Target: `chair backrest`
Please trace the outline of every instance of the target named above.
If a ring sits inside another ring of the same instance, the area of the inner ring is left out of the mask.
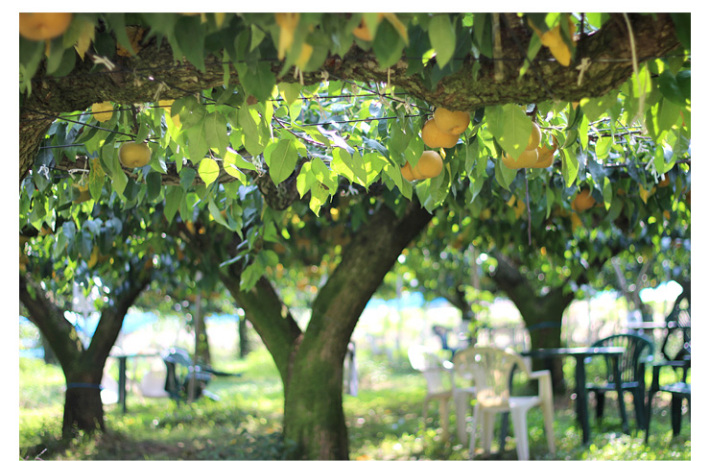
[[[408,351],[408,355],[411,366],[416,370],[420,371],[426,380],[428,393],[433,393],[445,391],[449,389],[446,384],[447,380],[445,378],[448,373],[444,364],[444,360],[436,353],[430,349],[424,346],[412,346]]]
[[[510,378],[515,367],[527,373],[529,369],[520,356],[510,351],[493,347],[481,346],[472,346],[457,352],[453,358],[454,372],[462,377],[471,379],[476,389],[476,399],[486,406],[507,406],[510,395]]]
[[[665,320],[667,325],[663,341],[661,347],[661,352],[666,360],[670,361],[677,360],[682,360],[689,357],[691,353],[691,316],[689,298],[687,303],[682,302],[685,298],[678,300]]]
[[[644,335],[632,333],[625,333],[610,336],[599,340],[592,344],[593,347],[622,347],[626,349],[622,356],[620,364],[621,372],[621,381],[624,383],[637,382],[644,382],[645,364],[650,363],[653,359],[655,348],[652,340]],[[611,363],[611,358],[607,358],[607,374],[606,379],[610,382],[614,382],[613,370]]]

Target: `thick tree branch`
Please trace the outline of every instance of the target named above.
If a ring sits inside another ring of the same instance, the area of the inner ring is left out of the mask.
[[[359,229],[350,242],[343,250],[341,261],[321,289],[312,305],[313,312],[304,343],[314,338],[323,339],[333,348],[328,353],[341,354],[340,361],[345,357],[347,343],[343,343],[341,338],[349,338],[367,302],[382,282],[385,275],[396,262],[403,249],[427,226],[433,216],[417,202],[409,203],[403,215],[399,218],[394,211],[384,206],[370,216],[367,223]]]
[[[121,288],[116,293],[111,306],[102,310],[100,319],[87,351],[88,355],[88,360],[94,363],[105,361],[115,343],[128,310],[150,283],[152,279],[152,270],[144,265],[146,257],[139,262],[139,267],[133,266],[126,276]]]
[[[501,35],[503,55],[496,58],[504,61],[503,80],[495,80],[494,61],[481,57],[478,61],[479,69],[474,79],[472,70],[477,61],[471,56],[467,57],[458,72],[442,79],[435,88],[429,88],[419,74],[408,75],[409,61],[420,57],[404,57],[389,69],[381,69],[374,55],[355,46],[344,56],[327,60],[323,68],[303,75],[305,84],[322,80],[322,72],[326,71],[332,78],[370,82],[388,82],[416,97],[435,105],[469,111],[477,107],[509,103],[534,103],[552,99],[571,101],[603,95],[617,87],[633,73],[633,66],[627,26],[619,14],[611,14],[612,18],[595,34],[582,36],[577,44],[575,62],[567,68],[554,61],[544,47],[532,68],[521,78],[517,76],[525,54],[519,44],[528,44],[531,31],[514,15],[505,15]],[[40,72],[34,81],[31,95],[22,101],[20,112],[20,178],[24,177],[33,163],[44,134],[55,117],[62,112],[84,110],[93,103],[107,100],[129,104],[182,97],[186,94],[222,85],[224,80],[222,59],[211,55],[206,57],[205,70],[201,72],[188,63],[175,63],[171,49],[167,45],[154,42],[146,45],[136,57],[117,59],[117,70],[110,72],[96,71],[89,59],[79,64],[69,75],[59,78],[49,77]],[[630,19],[635,38],[636,54],[640,62],[664,55],[679,46],[672,19],[668,14],[631,14]],[[583,59],[590,60],[580,86],[578,82],[580,72],[576,67]],[[239,82],[237,73],[231,67],[230,82]],[[272,67],[277,76],[282,64],[274,61]],[[282,80],[291,82],[295,77],[287,71]]]
[[[24,274],[20,274],[20,287],[19,291],[21,303],[25,306],[32,322],[42,333],[53,349],[63,369],[68,369],[72,363],[78,360],[84,351],[84,347],[73,326],[64,316],[64,312],[49,299],[45,291]]]

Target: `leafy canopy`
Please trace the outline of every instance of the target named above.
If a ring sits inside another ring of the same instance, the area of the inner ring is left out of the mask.
[[[89,107],[62,113],[46,134],[31,174],[22,183],[21,226],[50,227],[59,241],[72,240],[77,234],[70,224],[57,225],[58,217],[66,215],[74,183],[87,187],[92,203],[107,199],[128,214],[148,204],[161,211],[166,222],[191,222],[200,211],[244,240],[243,255],[262,249],[258,242],[286,239],[283,210],[300,200],[318,217],[339,195],[357,193],[417,200],[430,211],[450,206],[471,217],[493,214],[508,226],[527,214],[527,229],[539,228],[559,210],[572,216],[570,201],[581,187],[589,187],[598,206],[596,223],[648,215],[649,200],[674,212],[690,210],[681,199],[689,190],[690,128],[690,44],[685,35],[678,33],[685,48],[671,55],[634,63],[635,71],[627,81],[608,93],[572,101],[547,100],[530,104],[504,103],[470,108],[471,122],[454,147],[439,150],[444,158],[444,172],[435,178],[409,183],[399,169],[406,161],[414,165],[426,148],[420,130],[437,105],[398,88],[390,81],[355,81],[338,77],[339,58],[372,52],[379,69],[396,69],[405,58],[407,74],[432,90],[463,69],[467,59],[475,58],[469,79],[483,78],[478,72],[484,59],[496,59],[495,14],[354,13],[170,14],[76,13],[67,31],[47,44],[20,38],[21,100],[31,99],[37,80],[83,77],[81,72],[117,74],[137,88],[155,83],[150,73],[121,74],[121,66],[129,60],[150,60],[156,43],[169,47],[175,65],[185,62],[206,73],[216,61],[223,70],[221,84],[212,84],[197,92],[161,83],[151,96],[112,98],[109,91],[100,97],[114,108],[106,121]],[[520,78],[535,72],[535,63],[551,55],[562,72],[577,53],[575,42],[581,32],[590,34],[604,27],[609,14],[549,14],[517,15],[530,39],[521,45],[527,56],[517,68]],[[542,145],[558,147],[552,167],[512,171],[500,161],[504,151],[516,159],[525,146],[533,121],[542,128]],[[122,166],[117,155],[122,142],[146,142],[153,152],[149,165],[133,169]],[[246,288],[279,258],[273,250],[257,258],[233,258],[226,263],[261,261],[243,281]],[[521,244],[531,239],[520,231],[496,233],[497,225],[486,229],[491,238],[512,238]],[[664,175],[670,176],[673,194],[654,195]],[[87,256],[67,244],[71,257]]]

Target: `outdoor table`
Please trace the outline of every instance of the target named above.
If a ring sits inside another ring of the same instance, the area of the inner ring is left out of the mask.
[[[583,444],[588,444],[590,440],[590,431],[588,401],[588,395],[586,391],[586,377],[585,360],[592,356],[606,356],[612,359],[614,370],[616,387],[623,429],[625,433],[630,432],[623,398],[620,375],[619,360],[624,352],[624,347],[574,347],[572,348],[551,348],[530,350],[521,352],[521,355],[532,358],[551,358],[557,356],[570,356],[576,358],[575,376],[576,408],[577,418],[582,430]]]
[[[128,358],[147,357],[157,357],[161,355],[157,353],[146,353],[142,354],[133,354],[111,355],[110,357],[118,359],[119,363],[118,392],[118,402],[122,407],[122,411],[125,415],[127,411],[126,402],[126,378],[127,360]]]

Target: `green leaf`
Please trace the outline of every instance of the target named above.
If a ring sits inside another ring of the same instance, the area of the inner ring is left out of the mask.
[[[205,183],[208,186],[214,182],[219,176],[220,168],[219,170],[219,165],[214,159],[210,158],[204,158],[200,163],[198,169],[199,175]]]
[[[335,173],[348,179],[351,183],[355,181],[356,175],[353,163],[353,155],[349,154],[344,148],[336,147],[333,151],[333,159],[331,162],[331,168]]]
[[[91,195],[94,200],[98,200],[101,196],[102,191],[104,183],[106,178],[106,174],[101,166],[101,162],[99,158],[91,158],[91,167],[88,178],[89,182],[89,190]]]
[[[61,77],[67,75],[73,68],[76,61],[76,53],[73,47],[64,49],[59,45],[61,42],[61,37],[51,42],[50,53],[47,63],[47,74],[57,77]]]
[[[132,45],[126,31],[125,17],[125,13],[105,13],[103,16],[106,21],[109,25],[109,29],[112,30],[119,44],[132,53],[133,51]]]
[[[555,193],[554,189],[550,187],[546,187],[546,219],[549,218],[552,208],[555,202]]]
[[[527,54],[527,58],[521,67],[519,73],[519,79],[523,77],[529,68],[530,64],[534,60],[542,46],[541,40],[537,34],[532,34],[530,40],[528,47]]]
[[[164,214],[168,222],[171,223],[183,199],[185,193],[181,187],[175,186],[168,186],[167,188],[165,204],[164,210]]]
[[[603,196],[605,209],[608,211],[610,209],[613,198],[613,194],[612,187],[611,183],[608,177],[604,177],[603,183],[602,194]]]
[[[506,104],[508,105],[498,106],[486,111],[488,122],[487,124],[490,131],[504,150],[513,158],[517,159],[526,147],[533,128],[532,122],[521,108],[516,104]]]
[[[214,150],[221,154],[225,154],[229,141],[227,131],[227,121],[224,115],[217,112],[213,112],[205,117],[204,123],[205,139],[208,146]]]
[[[596,121],[600,119],[603,114],[617,102],[617,92],[611,90],[611,92],[602,97],[594,98],[584,98],[580,100],[580,106],[589,121]]]
[[[366,171],[366,175],[360,178],[363,182],[365,187],[368,187],[378,177],[387,161],[379,153],[367,153],[362,157],[364,170]]]
[[[404,42],[399,34],[389,21],[384,20],[380,22],[373,44],[373,50],[381,68],[388,68],[392,66],[401,59],[404,46]]]
[[[254,166],[248,162],[247,162],[238,154],[232,150],[228,150],[224,156],[223,165],[226,173],[233,177],[237,178],[242,184],[247,184],[246,176],[239,168],[241,163],[245,163],[250,167],[246,169],[256,170]]]
[[[570,187],[575,181],[577,177],[578,173],[579,163],[577,157],[573,152],[573,149],[561,149],[560,151],[562,162],[562,170],[563,176],[565,180],[566,187]]]
[[[162,190],[162,176],[159,172],[151,171],[146,176],[146,185],[147,189],[146,194],[146,199],[149,201],[154,201],[159,197]]]
[[[337,178],[337,174],[336,174],[326,166],[322,159],[316,157],[311,160],[312,167],[312,171],[317,180],[321,183],[333,193],[336,191],[338,185]]]
[[[309,203],[309,207],[318,217],[321,208],[327,201],[328,197],[330,197],[330,193],[326,188],[319,183],[316,183],[314,187],[312,187],[311,192],[311,199]]]
[[[199,70],[205,72],[205,67],[204,56],[206,29],[201,25],[199,16],[184,16],[179,18],[175,27],[177,43],[187,59],[191,63]]]
[[[474,15],[474,20],[473,33],[479,53],[490,58],[493,56],[492,25],[492,18],[490,13],[478,13]]]
[[[179,172],[180,180],[180,185],[184,190],[186,192],[192,187],[194,180],[197,175],[196,169],[191,168],[184,168]]]
[[[310,191],[312,187],[317,181],[311,170],[312,166],[310,162],[304,164],[299,172],[297,179],[297,190],[302,198]]]
[[[209,149],[209,146],[206,141],[205,136],[205,131],[203,127],[204,126],[196,125],[187,130],[188,147],[189,157],[191,162],[196,165],[206,156]]]
[[[284,82],[280,82],[278,85],[279,92],[282,94],[288,105],[290,105],[296,101],[297,101],[300,96],[301,86],[298,82],[290,83]]]
[[[601,160],[605,159],[608,155],[610,151],[611,147],[613,143],[613,139],[611,136],[603,137],[600,136],[597,140],[595,146],[595,153],[598,159]]]
[[[515,178],[517,174],[517,170],[513,170],[505,167],[501,161],[497,161],[495,164],[495,178],[499,185],[505,189],[509,190],[510,186]]]
[[[469,203],[473,203],[485,184],[485,178],[471,178],[469,185],[469,190],[470,196]]]
[[[684,107],[686,103],[686,97],[679,84],[674,74],[668,70],[664,70],[658,77],[659,88],[664,97],[676,104]]]
[[[450,60],[453,57],[456,45],[456,36],[455,29],[449,18],[448,14],[439,14],[430,19],[428,32],[430,41],[436,52],[436,63],[442,69]]]
[[[669,13],[675,25],[675,31],[678,39],[686,50],[691,51],[691,13]]]
[[[246,92],[254,96],[260,101],[265,101],[270,98],[276,83],[276,75],[271,71],[271,62],[260,61],[252,64],[239,63],[235,64],[240,81]]]
[[[212,218],[219,224],[229,228],[229,226],[227,222],[222,215],[221,211],[215,203],[214,204],[213,196],[210,196],[208,203],[208,209],[210,213]]]
[[[240,290],[247,291],[252,289],[263,275],[265,271],[265,267],[262,265],[261,261],[257,258],[248,266],[243,270],[240,281]]]
[[[243,144],[249,153],[253,156],[259,156],[263,151],[263,147],[261,143],[257,125],[255,121],[252,117],[248,108],[243,107],[238,110],[238,117],[239,125],[242,130]]]
[[[294,171],[299,155],[295,142],[289,139],[284,139],[275,143],[271,143],[264,151],[264,158],[266,163],[269,168],[269,174],[275,184],[278,185],[290,176]]]

